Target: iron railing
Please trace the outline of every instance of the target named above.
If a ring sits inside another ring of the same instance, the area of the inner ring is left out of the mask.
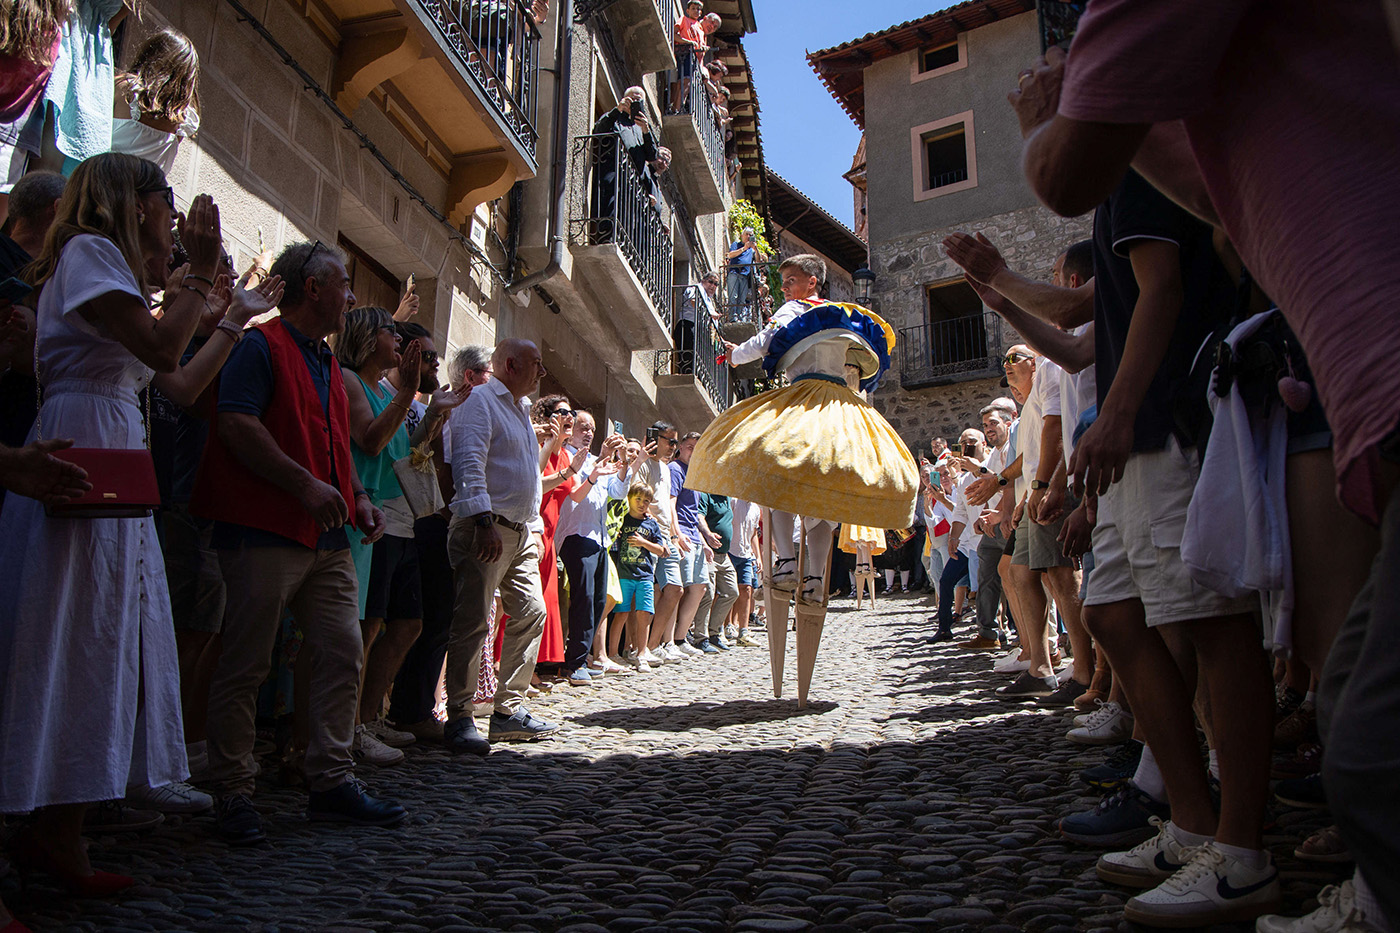
[[[964,168],[936,174],[930,178],[930,183],[927,190],[931,190],[958,183],[968,180],[969,176],[969,172],[967,168]]]
[[[721,286],[715,300],[723,323],[745,323],[760,328],[783,301],[782,293],[772,291],[770,273],[779,263],[775,260],[756,262],[734,266],[725,258],[734,240],[723,243],[722,263],[719,270]]]
[[[536,123],[539,31],[530,12],[530,4],[524,0],[414,0],[427,14],[459,62],[480,88],[482,95],[533,158],[538,138]]]
[[[983,377],[997,372],[1001,341],[1000,320],[994,313],[984,312],[900,330],[899,357],[901,384],[906,387],[959,381],[963,379]]]
[[[721,190],[727,186],[724,155],[724,133],[708,91],[705,71],[702,64],[695,62],[693,74],[687,79],[680,78],[684,64],[678,61],[678,70],[668,73],[664,106],[667,113],[688,114],[702,143],[712,176]],[[690,54],[688,49],[676,47],[676,55]],[[677,95],[676,90],[678,84],[681,89]]]
[[[673,286],[669,320],[674,348],[656,351],[655,375],[694,375],[719,411],[727,409],[734,400],[734,388],[729,365],[720,359],[724,351],[723,339],[717,329],[712,313],[713,306],[699,284]]]
[[[570,221],[570,243],[583,246],[612,243],[618,246],[648,293],[659,316],[666,318],[673,270],[673,246],[669,230],[660,213],[660,190],[648,166],[635,164],[620,136],[613,133],[575,137],[571,163],[577,200],[574,215]]]

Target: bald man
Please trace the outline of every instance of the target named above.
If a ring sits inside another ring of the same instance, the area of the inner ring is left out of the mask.
[[[492,357],[492,379],[472,392],[452,416],[450,461],[455,489],[447,548],[455,579],[455,603],[448,646],[446,679],[448,720],[443,741],[453,750],[482,755],[489,753],[489,742],[475,727],[473,704],[494,593],[499,589],[507,619],[494,710],[489,726],[489,741],[529,741],[554,731],[556,727],[531,714],[524,704],[524,693],[531,680],[546,617],[539,574],[542,527],[540,512],[542,494],[538,444],[530,419],[529,394],[537,390],[545,370],[538,347],[528,340],[510,339],[499,343]]]

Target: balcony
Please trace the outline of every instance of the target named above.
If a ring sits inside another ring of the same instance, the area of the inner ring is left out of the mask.
[[[460,224],[481,203],[502,195],[515,181],[534,177],[538,166],[536,116],[540,34],[525,0],[324,0],[325,11],[338,20],[340,40],[332,83],[334,102],[349,114],[374,93],[394,119],[412,124],[429,159],[448,176],[447,200],[443,212]]]
[[[984,311],[978,314],[962,316],[901,330],[898,344],[901,385],[906,389],[926,388],[1000,375],[1001,337],[1000,319],[993,313]]]
[[[672,70],[677,66],[673,46],[674,30],[682,15],[680,0],[616,0],[606,6],[608,17],[621,39],[625,59],[640,75]]]
[[[575,137],[572,145],[569,237],[575,264],[604,307],[613,309],[617,329],[630,349],[645,350],[670,345],[670,298],[674,249],[669,230],[653,201],[660,194],[646,166],[637,167],[617,135],[606,134]]]
[[[713,322],[717,311],[700,285],[673,286],[670,313],[676,348],[656,352],[654,372],[659,405],[681,421],[686,430],[700,430],[718,413],[728,408],[733,400],[732,378],[727,364],[717,359],[724,352],[723,341]]]
[[[725,177],[724,136],[706,87],[703,70],[697,67],[693,76],[685,81],[680,80],[679,71],[667,72],[663,124],[665,143],[672,150],[675,164],[671,171],[696,216],[725,211],[728,183]]]

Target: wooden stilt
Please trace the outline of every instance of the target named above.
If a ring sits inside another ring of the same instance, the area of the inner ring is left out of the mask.
[[[789,590],[780,590],[773,585],[773,527],[770,508],[763,508],[761,513],[763,525],[763,554],[764,592],[767,620],[767,633],[774,698],[781,698],[788,624],[788,607],[791,594]]]
[[[798,559],[798,572],[799,588],[794,608],[796,627],[796,653],[798,681],[798,708],[804,710],[807,706],[807,698],[828,606],[830,588],[831,552],[827,552],[819,595],[819,601],[811,603],[803,602],[802,592],[805,587],[806,565],[809,556],[806,550],[806,531],[804,527],[801,537]]]

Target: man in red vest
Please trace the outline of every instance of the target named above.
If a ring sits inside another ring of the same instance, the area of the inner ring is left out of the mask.
[[[406,814],[396,802],[372,798],[354,775],[351,751],[363,648],[359,624],[356,572],[348,549],[350,533],[374,540],[383,534],[384,518],[363,490],[350,456],[347,400],[339,367],[324,338],[341,331],[345,314],[355,301],[341,256],[318,242],[289,245],[272,266],[286,285],[279,317],[247,331],[231,354],[220,377],[217,412],[196,483],[190,511],[215,521],[212,540],[228,590],[220,659],[211,685],[208,724],[209,778],[219,796],[216,823],[230,844],[253,844],[266,838],[253,804],[256,694],[267,673],[279,626],[289,608],[312,654],[306,777],[309,790],[308,816],[311,820],[381,825],[396,825]]]

